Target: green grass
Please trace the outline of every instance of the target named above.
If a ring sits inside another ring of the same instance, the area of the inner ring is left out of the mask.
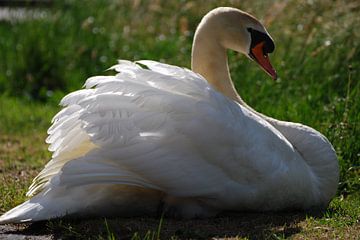
[[[190,66],[191,44],[194,30],[202,15],[216,6],[234,6],[252,13],[263,21],[276,43],[276,50],[271,59],[280,77],[276,83],[268,78],[256,65],[237,53],[229,52],[229,59],[232,76],[239,92],[245,101],[259,111],[275,118],[306,124],[324,133],[333,144],[339,158],[341,175],[337,197],[331,203],[328,210],[323,213],[243,214],[207,220],[180,221],[165,219],[159,231],[159,219],[146,218],[75,221],[55,221],[29,227],[24,230],[19,227],[17,231],[30,234],[50,234],[66,238],[77,237],[107,239],[124,238],[149,239],[160,232],[160,238],[197,238],[224,237],[280,239],[291,237],[295,239],[310,238],[355,238],[360,235],[360,195],[360,80],[360,34],[358,27],[360,20],[360,5],[357,0],[349,1],[334,0],[308,1],[293,0],[287,1],[209,1],[205,3],[196,1],[88,1],[86,5],[80,1],[55,1],[52,8],[47,10],[44,18],[10,22],[0,22],[0,194],[0,212],[4,212],[24,200],[26,190],[32,179],[48,160],[50,155],[44,142],[51,118],[59,109],[57,102],[68,92],[80,88],[88,76],[106,74],[104,70],[114,64],[118,58],[131,60],[151,59],[186,67]]]

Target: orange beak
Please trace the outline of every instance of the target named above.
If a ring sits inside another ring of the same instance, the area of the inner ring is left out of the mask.
[[[277,79],[277,75],[276,71],[272,66],[270,62],[270,60],[267,53],[265,54],[264,55],[263,48],[265,42],[261,42],[252,48],[250,52],[250,56],[260,65],[263,70],[275,80]]]

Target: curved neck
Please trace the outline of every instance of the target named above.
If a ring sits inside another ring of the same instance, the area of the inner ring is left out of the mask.
[[[224,95],[237,102],[255,114],[265,119],[271,123],[277,123],[278,120],[271,118],[260,113],[255,110],[249,106],[245,103],[237,92],[234,85],[230,75],[228,64],[227,54],[226,50],[220,43],[216,38],[210,37],[207,36],[207,32],[202,29],[198,29],[195,34],[192,48],[191,65],[193,71],[202,75],[215,89],[224,94]]]
[[[214,88],[230,98],[241,103],[243,102],[237,92],[235,88],[231,79],[228,66],[227,55],[226,49],[215,39],[210,37],[207,37],[204,31],[200,30],[196,32],[193,43],[192,51],[191,66],[193,71],[198,73],[202,75]]]
[[[224,95],[237,102],[251,112],[267,121],[279,130],[279,125],[283,125],[283,122],[260,113],[245,103],[237,92],[231,78],[229,70],[226,49],[215,39],[207,36],[206,32],[198,29],[195,34],[192,48],[191,65],[193,71],[202,75],[215,89],[224,94]]]

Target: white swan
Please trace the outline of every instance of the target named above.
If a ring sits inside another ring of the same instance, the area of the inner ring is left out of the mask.
[[[237,210],[272,211],[288,209],[306,209],[316,207],[326,207],[336,192],[339,174],[337,157],[332,146],[322,134],[309,127],[295,123],[279,121],[260,114],[245,104],[235,90],[229,75],[226,52],[228,48],[240,52],[253,59],[272,77],[276,79],[276,72],[271,66],[268,56],[274,49],[273,41],[263,26],[253,16],[233,8],[218,8],[208,13],[202,20],[196,31],[192,55],[192,65],[193,71],[152,61],[140,61],[136,63],[121,61],[112,68],[119,72],[116,76],[97,76],[88,79],[85,84],[86,88],[69,94],[62,99],[61,104],[64,108],[54,117],[47,141],[53,154],[51,160],[34,180],[27,194],[32,198],[1,216],[0,223],[12,223],[43,220],[69,215],[110,215],[127,216],[156,214],[161,205],[167,213],[185,217],[198,217],[211,216],[223,210]]]

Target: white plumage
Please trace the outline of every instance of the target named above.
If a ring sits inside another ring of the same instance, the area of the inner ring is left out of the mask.
[[[281,210],[290,208],[303,209],[314,207],[325,207],[335,193],[338,180],[338,166],[335,153],[331,145],[324,136],[309,127],[298,124],[278,121],[259,114],[240,101],[234,101],[213,88],[202,76],[187,69],[151,61],[136,62],[120,61],[113,69],[119,72],[114,76],[98,76],[87,79],[84,89],[69,94],[60,101],[63,108],[53,119],[46,142],[50,144],[49,150],[53,152],[52,159],[34,180],[27,194],[32,198],[0,217],[0,223],[36,221],[69,215],[127,216],[156,214],[162,205],[166,212],[185,217],[210,216],[224,210]]]

